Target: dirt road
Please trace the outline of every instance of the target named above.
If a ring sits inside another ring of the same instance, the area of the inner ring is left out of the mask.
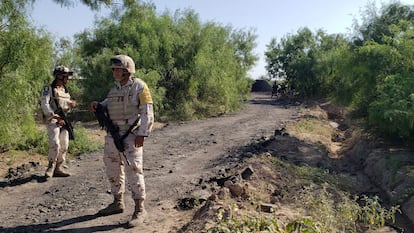
[[[150,232],[176,232],[191,219],[193,211],[176,209],[177,201],[186,197],[197,196],[201,197],[208,195],[208,191],[202,188],[200,184],[205,179],[216,173],[227,164],[220,164],[222,158],[230,157],[240,148],[261,138],[273,135],[275,129],[280,127],[283,123],[297,116],[297,109],[293,107],[285,108],[277,105],[269,98],[271,94],[253,94],[251,100],[247,101],[242,110],[238,113],[202,120],[180,123],[170,124],[161,129],[155,130],[145,143],[144,150],[144,167],[147,189],[147,198],[146,205],[148,213],[148,218],[141,229],[125,229],[134,207],[128,190],[126,194],[126,211],[121,214],[104,217],[97,217],[95,213],[112,201],[112,197],[108,192],[108,183],[105,176],[102,158],[102,152],[84,155],[76,160],[68,162],[68,170],[73,175],[68,178],[55,178],[45,183],[42,179],[45,165],[32,169],[30,176],[16,183],[11,183],[4,179],[0,181],[0,232]]]

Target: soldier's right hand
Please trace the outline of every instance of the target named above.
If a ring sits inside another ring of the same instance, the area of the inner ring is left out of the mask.
[[[90,103],[89,107],[89,111],[91,112],[95,112],[97,107],[98,103],[97,101],[94,101]]]
[[[61,119],[59,119],[57,123],[57,125],[62,126],[64,126],[65,125],[65,121]]]

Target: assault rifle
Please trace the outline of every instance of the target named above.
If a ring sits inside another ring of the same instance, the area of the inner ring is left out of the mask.
[[[55,111],[55,114],[58,114],[60,118],[64,121],[65,125],[62,127],[64,128],[68,131],[70,140],[74,140],[74,134],[73,127],[71,123],[67,118],[62,108],[61,107],[57,107],[59,108]]]
[[[106,128],[107,132],[109,132],[113,139],[115,145],[118,151],[123,154],[128,165],[130,165],[130,163],[126,157],[125,152],[124,154],[125,149],[123,141],[133,129],[136,123],[133,124],[124,135],[121,136],[119,131],[119,127],[113,124],[112,120],[110,118],[106,108],[104,108],[99,102],[96,108],[95,115],[97,119],[99,124],[102,128],[102,129]]]
[[[55,104],[57,108],[57,109],[54,113],[59,115],[59,116],[63,121],[64,119],[65,126],[64,124],[63,128],[67,129],[67,130],[69,134],[69,140],[74,140],[74,134],[73,127],[71,123],[67,118],[65,113],[64,112],[62,108],[59,104],[58,100],[55,98],[55,94],[53,88],[53,83],[51,84],[52,88],[51,93],[54,100]]]

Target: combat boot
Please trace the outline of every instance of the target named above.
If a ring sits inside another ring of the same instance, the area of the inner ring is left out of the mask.
[[[70,174],[63,171],[62,172],[61,165],[62,167],[62,162],[58,162],[57,164],[56,162],[56,168],[55,168],[53,173],[53,177],[66,177],[70,176]]]
[[[114,201],[105,208],[101,210],[97,213],[100,216],[106,216],[116,214],[123,213],[125,207],[123,201],[123,195],[121,194],[117,194],[119,195],[114,195]]]
[[[144,200],[142,199],[136,199],[135,201],[134,199],[135,205],[135,209],[131,219],[128,223],[128,228],[133,228],[138,226],[143,223],[147,215],[147,213],[144,207]]]
[[[50,160],[48,164],[48,167],[45,173],[45,177],[48,178],[52,177],[53,176],[56,164],[56,162],[52,160]]]

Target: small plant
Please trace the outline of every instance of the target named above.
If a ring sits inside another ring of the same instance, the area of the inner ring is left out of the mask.
[[[99,150],[103,145],[100,143],[89,138],[88,132],[85,127],[81,126],[82,125],[77,125],[75,129],[75,140],[70,142],[69,147],[69,153],[73,156],[78,156],[82,154],[91,152]]]
[[[245,215],[240,217],[236,216],[230,216],[226,219],[226,211],[224,208],[220,208],[217,214],[217,223],[206,231],[208,233],[232,233],[236,232],[241,233],[264,232],[271,233],[284,233],[284,231],[280,229],[276,220],[271,218],[266,218],[262,216],[258,217],[252,217]],[[235,213],[239,210],[236,204],[230,205],[231,213]]]
[[[389,211],[381,206],[379,198],[376,196],[369,197],[364,195],[362,198],[364,205],[360,207],[359,216],[359,220],[366,224],[370,228],[376,228],[381,227],[385,225],[386,221],[390,221],[395,224],[395,214],[400,211],[399,206],[393,206]]]
[[[286,229],[286,233],[321,233],[320,225],[318,222],[316,223],[311,220],[312,219],[306,218],[299,218],[287,224]]]
[[[235,233],[233,232],[242,233],[308,233],[322,233],[321,226],[320,222],[315,222],[311,219],[307,218],[299,218],[292,221],[288,223],[284,229],[279,226],[276,218],[260,216],[261,217],[253,217],[245,215],[241,217],[236,217],[224,218],[225,214],[224,208],[221,208],[217,214],[217,223],[206,231],[208,233]]]
[[[328,185],[324,184],[321,188],[313,185],[304,188],[297,199],[297,205],[305,210],[307,214],[309,214],[311,218],[321,223],[321,228],[323,232],[356,232],[357,224],[361,223],[365,225],[369,228],[376,228],[384,226],[386,221],[395,222],[395,214],[400,211],[398,206],[393,207],[389,210],[382,207],[377,196],[370,197],[364,196],[362,198],[354,197],[353,199],[349,197],[345,193],[337,191],[334,193],[328,192]],[[358,199],[362,200],[362,205],[358,204]]]

